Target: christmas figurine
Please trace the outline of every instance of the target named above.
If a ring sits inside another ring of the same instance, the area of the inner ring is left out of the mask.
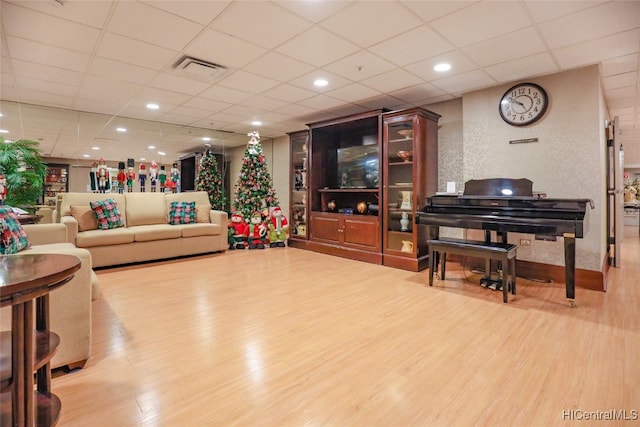
[[[270,231],[269,235],[270,243],[270,247],[285,247],[285,242],[287,238],[289,228],[287,220],[282,211],[280,207],[274,207],[271,215],[271,219],[268,225]]]
[[[138,177],[140,185],[140,191],[145,193],[146,189],[146,180],[147,176],[146,171],[146,167],[144,164],[140,164]]]
[[[149,173],[151,192],[156,192],[156,187],[158,179],[158,166],[156,161],[152,161],[150,167]]]
[[[110,186],[109,170],[108,169],[103,158],[100,158],[98,163],[96,175],[97,176],[98,190],[101,193],[105,193]]]
[[[134,173],[133,167],[129,167],[126,174],[127,182],[127,192],[133,192],[133,183],[135,179],[135,171]]]
[[[89,173],[90,177],[90,187],[92,192],[96,192],[98,189],[97,177],[97,173],[98,163],[94,161],[91,168]]]
[[[117,176],[118,186],[118,191],[119,193],[123,193],[126,179],[125,168],[125,163],[123,162],[119,162],[118,165],[118,172]]]
[[[265,249],[264,240],[267,233],[267,229],[263,222],[262,214],[259,212],[255,212],[251,217],[247,230],[249,249]]]
[[[166,175],[165,166],[163,165],[160,166],[159,179],[161,193],[162,192],[166,191],[165,190],[166,181],[167,177]]]
[[[248,227],[241,213],[237,212],[233,212],[231,216],[228,226],[228,241],[230,250],[237,249],[244,249],[246,242],[245,243]]]
[[[6,198],[7,192],[6,183],[6,179],[3,172],[0,169],[0,205],[3,205]]]
[[[180,175],[180,171],[177,167],[177,163],[175,162],[174,162],[170,171],[171,190],[174,194],[178,192],[178,187]]]

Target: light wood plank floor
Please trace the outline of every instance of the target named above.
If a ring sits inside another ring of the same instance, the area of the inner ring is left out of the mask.
[[[638,421],[579,421],[587,412],[615,410],[618,416],[634,417],[640,407],[640,245],[636,229],[629,229],[624,245],[623,268],[612,270],[607,293],[577,289],[578,309],[571,309],[564,296],[564,285],[519,280],[518,293],[503,305],[501,293],[485,289],[463,279],[478,280],[455,263],[448,264],[448,279],[428,287],[428,271],[413,273],[289,248],[258,251],[232,251],[224,254],[98,271],[104,296],[93,302],[93,355],[83,370],[53,375],[53,390],[64,402],[59,427],[116,426],[481,426],[638,425]]]

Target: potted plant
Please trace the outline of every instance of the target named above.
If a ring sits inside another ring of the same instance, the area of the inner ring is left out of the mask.
[[[22,208],[33,213],[33,207],[42,193],[47,167],[42,161],[38,142],[26,140],[21,140],[14,142],[7,142],[0,136],[0,172],[5,176],[7,193],[3,204],[10,206]]]

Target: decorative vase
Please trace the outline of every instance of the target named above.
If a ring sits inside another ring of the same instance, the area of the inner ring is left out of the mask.
[[[411,241],[403,240],[402,243],[401,252],[412,253],[413,251],[413,242]]]
[[[357,203],[357,212],[361,214],[365,214],[367,211],[367,206],[366,202],[362,201]]]
[[[336,208],[336,204],[334,200],[332,200],[327,203],[327,209],[330,211],[334,211]]]
[[[406,212],[402,212],[400,221],[401,227],[401,231],[408,231],[409,229],[409,220],[408,213]]]

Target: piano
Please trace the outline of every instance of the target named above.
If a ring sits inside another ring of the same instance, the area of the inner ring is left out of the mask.
[[[505,244],[507,240],[507,232],[514,232],[547,236],[562,236],[564,241],[565,275],[566,296],[572,307],[575,307],[575,239],[584,237],[585,230],[588,226],[586,212],[588,204],[593,209],[593,202],[589,199],[561,199],[547,198],[532,194],[532,181],[525,179],[493,178],[489,179],[466,181],[463,195],[453,194],[440,194],[427,198],[426,204],[416,215],[416,224],[430,227],[429,238],[438,238],[440,226],[449,227],[485,230],[485,239],[490,239],[490,232],[494,230]]]

